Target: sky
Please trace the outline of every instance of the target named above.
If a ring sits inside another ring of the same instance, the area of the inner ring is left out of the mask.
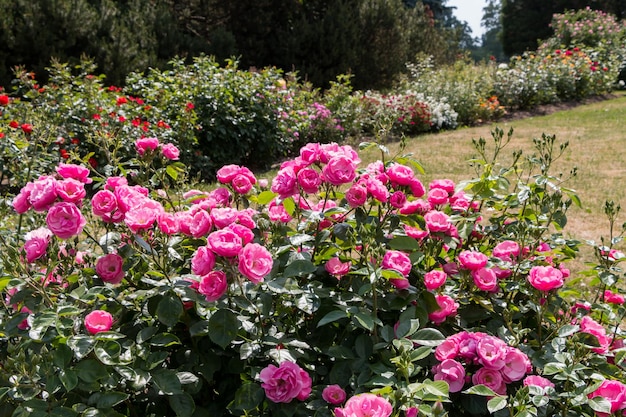
[[[484,27],[480,26],[483,13],[483,9],[486,5],[486,0],[448,0],[445,6],[456,6],[454,12],[457,18],[461,21],[466,21],[472,30],[472,37],[480,37],[484,32]]]

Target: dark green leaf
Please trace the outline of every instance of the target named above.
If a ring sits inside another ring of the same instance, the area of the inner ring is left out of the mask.
[[[177,324],[180,317],[184,313],[184,308],[182,303],[179,297],[174,294],[168,293],[161,300],[158,305],[156,312],[159,321],[169,327],[173,327]]]
[[[93,359],[88,359],[80,362],[74,367],[74,369],[80,379],[88,383],[94,382],[107,377],[108,373],[106,367],[99,362]]]
[[[324,325],[341,319],[347,318],[350,316],[349,315],[346,311],[342,310],[335,310],[328,313],[318,322],[317,327],[320,327]]]
[[[228,410],[249,411],[256,409],[260,405],[263,400],[265,395],[263,389],[257,383],[244,383],[237,391],[234,399],[228,406]]]
[[[191,417],[195,410],[195,403],[192,397],[188,393],[184,392],[183,393],[170,396],[169,399],[169,404],[172,409],[178,417]]]
[[[240,326],[239,321],[236,316],[231,310],[221,309],[214,313],[209,320],[209,336],[212,341],[224,349],[237,337],[237,332]]]
[[[161,333],[154,336],[150,339],[150,345],[155,346],[167,347],[174,345],[181,344],[180,339],[176,335],[169,333]]]
[[[442,343],[445,338],[442,333],[435,329],[429,328],[425,328],[420,330],[419,330],[414,334],[412,335],[411,340],[415,343],[425,346],[437,346]]]
[[[495,412],[504,408],[507,406],[507,399],[508,398],[504,397],[497,396],[492,398],[487,402],[487,407],[490,413],[495,413]]]
[[[153,381],[156,385],[161,393],[167,395],[172,395],[181,393],[181,384],[178,378],[176,373],[170,370],[165,369],[160,371],[153,374]]]
[[[60,369],[59,374],[59,378],[64,387],[68,392],[72,390],[77,386],[78,382],[78,376],[74,370],[70,369]]]
[[[107,341],[105,342],[99,342],[94,349],[96,356],[103,364],[108,365],[116,365],[119,361],[118,359],[121,352],[121,347],[118,342],[114,341]]]
[[[396,250],[410,251],[419,250],[420,246],[417,240],[408,236],[399,236],[392,239],[388,242],[389,247]]]
[[[371,331],[373,330],[375,325],[374,320],[370,314],[363,312],[358,312],[354,317],[355,324],[356,324],[365,329]]]
[[[304,275],[309,274],[314,272],[318,269],[311,261],[307,260],[299,259],[301,260],[296,260],[290,263],[285,269],[283,273],[283,277],[291,277]]]
[[[105,392],[98,392],[93,394],[89,399],[89,404],[95,404],[98,409],[104,409],[111,408],[129,398],[128,394],[122,392],[110,391]]]

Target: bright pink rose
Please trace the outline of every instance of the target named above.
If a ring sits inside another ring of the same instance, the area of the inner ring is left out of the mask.
[[[453,298],[447,295],[443,294],[434,295],[439,307],[439,309],[429,313],[429,319],[435,324],[440,324],[444,322],[448,316],[456,315],[459,305],[459,304],[455,302]]]
[[[317,193],[322,182],[322,179],[319,173],[314,169],[306,167],[300,170],[297,174],[297,180],[299,185],[305,193],[313,194]]]
[[[208,195],[208,199],[211,203],[210,207],[214,207],[219,206],[225,207],[230,205],[231,198],[231,194],[229,190],[223,186],[212,191]]]
[[[473,280],[477,288],[483,291],[492,292],[497,291],[499,287],[498,283],[498,279],[493,269],[489,268],[480,268],[480,269],[472,271]]]
[[[45,211],[53,205],[57,197],[57,180],[51,176],[43,176],[34,182],[29,197],[30,203],[33,209],[38,212],[42,212]]]
[[[322,170],[324,180],[333,185],[339,186],[353,181],[356,176],[356,166],[352,159],[345,155],[339,155],[331,158]]]
[[[272,181],[271,191],[277,193],[283,199],[291,196],[297,193],[297,177],[293,167],[287,167],[280,169]]]
[[[393,413],[393,408],[390,402],[384,398],[370,393],[365,393],[350,397],[343,408],[335,408],[334,411],[336,417],[388,417]]]
[[[397,185],[404,186],[409,186],[414,178],[414,174],[413,170],[409,167],[398,163],[395,163],[390,166],[385,171],[394,187]]]
[[[19,195],[16,195],[12,201],[12,205],[15,211],[20,214],[26,213],[31,207],[30,199],[30,195],[34,186],[33,182],[28,182],[20,191]]]
[[[295,399],[303,401],[310,396],[312,380],[307,372],[294,363],[289,361],[283,361],[278,368],[273,365],[269,365],[260,372],[259,376],[262,382],[261,386],[265,391],[267,398],[274,403],[288,403]]]
[[[178,148],[173,144],[172,143],[168,143],[163,145],[162,144],[161,151],[163,156],[169,160],[178,160],[179,158],[180,152]]]
[[[597,338],[600,346],[591,350],[597,353],[605,353],[608,349],[611,343],[611,339],[606,335],[606,329],[599,323],[594,320],[589,316],[585,316],[581,319],[580,326],[580,331],[586,333],[593,335]]]
[[[419,240],[426,238],[428,236],[428,232],[415,227],[410,226],[405,224],[404,227],[404,231],[406,235],[412,238]]]
[[[417,417],[419,412],[419,411],[418,407],[409,407],[405,412],[405,417]]]
[[[272,200],[268,206],[267,211],[268,209],[268,215],[271,221],[276,222],[288,223],[293,217],[289,214],[281,203],[277,204],[276,200]]]
[[[216,261],[214,253],[206,246],[202,246],[197,248],[192,257],[191,262],[191,269],[194,274],[201,276],[205,275],[212,271],[215,266]]]
[[[116,210],[118,206],[116,198],[112,191],[106,190],[99,190],[92,198],[91,203],[92,207],[92,211],[95,215],[100,216],[111,213]]]
[[[243,247],[241,238],[231,230],[225,229],[212,232],[207,239],[207,244],[216,255],[227,257],[233,257],[237,256]]]
[[[507,347],[506,343],[497,337],[489,336],[485,336],[479,340],[476,346],[476,351],[478,362],[488,369],[499,370],[503,368],[505,364],[505,360],[507,352]]]
[[[410,284],[409,280],[405,278],[393,278],[389,279],[390,284],[394,286],[396,288],[401,290],[409,288]]]
[[[322,398],[330,404],[336,405],[340,404],[344,402],[346,398],[346,393],[340,386],[335,384],[336,385],[330,385],[324,388],[322,392]]]
[[[242,240],[242,245],[244,246],[253,241],[255,236],[253,231],[249,228],[243,225],[237,223],[233,223],[226,227],[237,234]]]
[[[434,381],[441,380],[448,383],[450,392],[457,392],[461,391],[465,383],[465,376],[466,374],[465,369],[462,364],[453,359],[444,359],[440,364],[433,367],[432,371],[434,374]]]
[[[248,193],[252,188],[253,184],[247,176],[239,174],[234,177],[231,183],[234,191],[239,194],[244,195]]]
[[[356,183],[352,185],[348,190],[345,195],[345,197],[350,207],[354,208],[359,207],[364,205],[367,200],[367,189],[361,184]]]
[[[514,260],[519,256],[520,252],[520,247],[518,243],[513,241],[507,240],[500,243],[493,248],[492,255],[502,260],[510,262]]]
[[[528,277],[529,283],[535,288],[541,291],[549,291],[562,286],[564,282],[563,274],[560,270],[551,266],[535,266],[531,268]]]
[[[205,236],[209,233],[213,225],[213,222],[211,216],[207,211],[200,209],[195,212],[191,217],[191,222],[189,225],[189,230],[191,234],[194,238],[197,238]]]
[[[507,346],[504,362],[504,366],[501,370],[502,375],[504,380],[507,384],[513,382],[521,380],[526,374],[532,370],[532,365],[527,355],[518,349],[513,347]]]
[[[216,177],[219,182],[223,184],[230,184],[235,177],[240,173],[241,168],[239,165],[232,164],[226,165],[220,168],[216,173]]]
[[[112,176],[114,177],[109,177],[106,179],[104,189],[111,191],[114,191],[118,186],[127,185],[128,185],[128,182],[126,178],[117,176]]]
[[[75,204],[66,202],[59,202],[50,208],[46,217],[46,222],[49,230],[61,239],[67,239],[71,237],[79,235],[86,223],[86,221],[81,212]]]
[[[472,383],[475,385],[484,385],[491,389],[496,393],[502,395],[506,395],[506,384],[503,379],[500,371],[483,367],[477,370],[472,377]]]
[[[222,297],[226,291],[228,284],[226,275],[223,271],[215,270],[201,277],[198,292],[203,295],[204,295],[207,301],[212,302],[216,301]]]
[[[26,234],[25,238],[24,249],[27,262],[31,263],[40,258],[46,253],[52,233],[49,229],[41,227]]]
[[[300,149],[300,158],[308,164],[312,164],[320,161],[321,148],[319,143],[308,143]]]
[[[459,352],[459,343],[460,339],[459,334],[455,334],[446,338],[443,342],[436,347],[435,352],[435,358],[440,361],[444,361],[446,359],[455,359]]]
[[[95,310],[86,315],[84,322],[85,327],[90,334],[94,335],[100,332],[105,332],[110,330],[113,322],[113,318],[111,314],[106,311],[100,310]]]
[[[68,202],[79,203],[86,195],[86,191],[83,183],[77,180],[70,178],[61,181],[57,181],[56,186],[56,191],[58,196],[64,201]]]
[[[170,236],[179,232],[179,227],[178,220],[175,214],[167,212],[161,212],[157,217],[157,224],[160,230],[167,235]]]
[[[132,209],[136,209],[145,200],[148,193],[145,191],[148,191],[142,188],[144,187],[123,185],[118,185],[113,191],[114,194],[117,200],[118,207],[121,211],[125,213]]]
[[[158,139],[153,137],[154,138],[140,138],[135,141],[135,146],[137,153],[142,157],[146,151],[155,151],[159,147],[159,143]]]
[[[414,196],[418,198],[424,196],[425,192],[425,190],[423,184],[416,178],[415,178],[410,182],[409,186],[413,195]]]
[[[385,185],[379,180],[375,178],[369,178],[366,182],[366,187],[369,194],[378,201],[383,202],[387,202],[389,198],[389,192]]]
[[[395,250],[390,250],[385,253],[382,262],[382,268],[387,269],[391,269],[395,270],[399,272],[404,276],[408,276],[412,268],[412,264],[410,259],[408,255],[403,252]]]
[[[337,257],[334,257],[329,259],[325,265],[325,270],[330,274],[334,276],[338,279],[345,275],[349,273],[351,266],[351,261],[343,262]]]
[[[238,268],[240,273],[251,281],[256,284],[262,282],[265,276],[266,276],[271,272],[273,265],[273,259],[269,251],[262,245],[255,243],[250,243],[245,245],[239,254],[239,261]]]
[[[610,290],[605,290],[604,293],[604,300],[605,302],[619,305],[624,304],[625,300],[625,299],[624,295],[618,293],[614,293]]]
[[[224,207],[222,208],[216,208],[212,209],[210,214],[214,224],[217,228],[222,229],[238,220],[238,212],[236,209],[229,207]]]
[[[448,193],[444,190],[440,188],[436,188],[429,190],[427,197],[428,201],[431,205],[433,207],[440,205],[446,204],[448,201]]]
[[[451,224],[448,216],[444,213],[436,210],[432,210],[424,215],[424,219],[426,223],[427,228],[431,233],[442,232],[447,232],[450,230]]]
[[[433,270],[428,272],[424,276],[424,281],[425,287],[429,290],[434,290],[442,286],[446,282],[447,278],[447,274],[440,270]]]
[[[397,209],[399,209],[403,208],[406,203],[407,199],[406,195],[404,192],[400,191],[396,191],[389,197],[389,202],[391,206]]]
[[[525,378],[524,377],[523,384],[525,386],[533,386],[545,389],[545,388],[550,387],[554,388],[555,386],[556,385],[546,378],[536,375],[530,375]]]
[[[482,252],[466,250],[461,252],[458,256],[458,260],[461,267],[474,271],[479,269],[485,267],[488,261],[488,257],[484,254]]]
[[[424,215],[431,210],[430,204],[425,200],[420,199],[406,202],[404,206],[400,209],[400,213],[405,215],[412,214],[417,214]]]
[[[124,277],[125,274],[123,268],[124,259],[118,254],[111,253],[101,257],[97,260],[95,269],[97,274],[104,282],[116,285],[120,283]]]
[[[92,182],[92,179],[89,178],[90,171],[88,168],[78,165],[61,163],[57,166],[56,171],[62,178],[67,179],[71,178],[81,182],[81,183],[88,184]]]
[[[611,413],[613,415],[617,412],[626,408],[626,385],[620,381],[612,380],[604,380],[601,384],[594,392],[588,394],[588,398],[602,397],[609,401],[611,405]],[[607,417],[610,415],[606,413],[595,412],[598,417]]]
[[[436,179],[438,180],[433,180],[429,185],[429,190],[437,189],[441,189],[445,191],[451,196],[454,192],[455,188],[455,184],[452,180],[448,179]]]
[[[157,219],[157,218],[164,210],[161,204],[154,200],[148,198],[138,201],[138,205],[132,208],[125,213],[124,222],[135,234],[142,230],[150,229]]]

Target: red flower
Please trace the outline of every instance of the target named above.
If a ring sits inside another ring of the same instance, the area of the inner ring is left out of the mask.
[[[72,144],[76,145],[80,143],[80,140],[77,138],[72,138],[71,141]]]
[[[0,132],[0,139],[4,138],[5,134],[2,132]]]
[[[118,97],[116,102],[118,106],[120,106],[127,103],[127,98],[122,96],[120,97]]]
[[[15,129],[19,127],[19,123],[17,121],[13,120],[9,123],[9,125],[10,127]]]
[[[188,111],[190,111],[194,109],[195,107],[193,103],[189,102],[186,105],[187,112]]]
[[[98,163],[96,159],[92,157],[88,160],[88,163],[94,168],[96,168],[98,165]]]
[[[10,100],[8,95],[0,95],[0,106],[6,106],[8,105]]]
[[[63,159],[68,159],[69,157],[69,156],[68,152],[64,149],[60,149],[60,154]]]
[[[21,125],[21,129],[22,129],[24,133],[28,134],[32,133],[33,129],[33,127],[31,124],[25,123]]]

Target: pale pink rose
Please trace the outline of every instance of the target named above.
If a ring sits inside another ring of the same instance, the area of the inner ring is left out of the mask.
[[[117,185],[113,191],[114,194],[117,200],[118,209],[125,213],[130,210],[137,207],[142,204],[145,199],[147,194],[143,192],[143,187],[123,185]]]
[[[406,203],[407,199],[406,195],[404,192],[400,191],[396,191],[389,197],[389,202],[391,206],[397,209],[399,209],[403,208]]]
[[[433,367],[432,371],[434,374],[434,381],[442,380],[448,383],[450,392],[457,392],[461,391],[465,383],[465,379],[466,371],[462,364],[453,359],[444,359],[440,364]]]
[[[334,257],[329,259],[325,265],[325,270],[330,274],[334,276],[338,279],[345,275],[349,273],[351,266],[351,261],[343,262],[337,257]]]
[[[307,167],[300,170],[297,174],[297,180],[299,185],[305,193],[313,194],[317,193],[322,182],[322,179],[319,173],[315,170]]]
[[[104,189],[111,191],[114,191],[118,186],[127,185],[128,185],[128,182],[126,178],[118,176],[112,176],[114,177],[109,177],[106,179]]]
[[[413,170],[409,167],[398,163],[394,163],[387,168],[385,172],[389,178],[389,179],[396,189],[396,185],[403,186],[409,186],[414,179],[414,174]]]
[[[461,267],[474,271],[479,269],[485,267],[488,261],[488,257],[484,254],[482,252],[466,250],[461,252],[458,256],[458,260]]]
[[[210,214],[213,222],[218,229],[222,229],[238,220],[238,212],[236,209],[229,207],[223,207],[221,208],[215,208],[211,210]]]
[[[320,162],[321,151],[321,147],[319,143],[308,143],[300,149],[300,158],[305,162],[310,165],[315,163]]]
[[[406,235],[417,240],[421,240],[428,236],[428,232],[415,227],[410,226],[406,224],[404,226],[404,231]]]
[[[500,259],[511,262],[515,260],[519,256],[520,252],[520,247],[518,243],[513,241],[507,240],[500,243],[493,248],[492,255]]]
[[[426,223],[427,228],[431,233],[442,232],[447,232],[450,230],[451,224],[448,216],[444,213],[436,210],[432,210],[424,215],[424,219]]]
[[[533,386],[538,387],[544,389],[548,387],[554,388],[555,386],[556,385],[546,378],[536,375],[530,375],[525,378],[524,377],[523,384],[525,386]]]
[[[440,270],[433,270],[424,274],[424,281],[425,287],[429,290],[434,290],[442,286],[446,282],[447,278],[447,274]]]
[[[393,413],[393,408],[390,402],[384,398],[370,393],[365,393],[350,397],[343,408],[335,408],[334,411],[336,417],[388,417]]]
[[[262,382],[261,386],[264,390],[266,395],[269,400],[275,403],[288,403],[295,399],[303,401],[310,396],[312,380],[307,372],[294,363],[289,361],[283,361],[278,368],[273,365],[269,365],[260,372],[259,376]]]
[[[385,269],[391,269],[395,270],[399,272],[406,277],[410,272],[412,268],[412,264],[409,256],[405,253],[400,251],[394,250],[390,250],[385,253],[383,258],[381,266]]]
[[[109,312],[101,310],[95,310],[86,315],[84,322],[85,327],[90,334],[94,335],[101,332],[105,332],[110,330],[112,326],[113,322],[113,317]]]
[[[114,212],[118,208],[116,196],[111,191],[107,190],[100,190],[93,196],[91,201],[92,211],[95,215],[100,216]]]
[[[440,324],[444,322],[448,316],[452,316],[456,315],[459,305],[459,304],[455,302],[453,298],[447,295],[443,294],[436,294],[435,298],[439,307],[439,309],[429,313],[429,319],[435,324]]]
[[[262,245],[255,243],[249,243],[240,251],[239,258],[238,269],[240,273],[251,281],[256,284],[262,282],[265,276],[266,276],[271,272],[273,265],[273,259],[269,251]]]
[[[207,244],[216,255],[227,257],[233,257],[237,256],[243,247],[241,238],[231,230],[227,229],[222,229],[212,232],[207,239]]]
[[[157,224],[160,230],[167,235],[171,236],[179,232],[179,228],[178,219],[175,214],[167,212],[161,212],[157,217]]]
[[[610,402],[611,406],[611,414],[615,416],[617,412],[626,409],[626,385],[620,381],[614,380],[604,380],[598,388],[593,393],[588,394],[588,398],[602,397]],[[608,413],[595,412],[598,417],[609,417]]]
[[[27,262],[31,263],[40,258],[46,254],[52,232],[48,229],[43,227],[34,230],[26,234],[25,238],[24,249]]]
[[[448,203],[448,193],[444,190],[440,188],[435,188],[430,190],[429,191],[427,197],[428,201],[433,208],[439,205],[442,205]]]
[[[283,199],[291,196],[297,193],[297,179],[295,171],[292,167],[286,167],[278,171],[278,172],[272,181],[271,190],[279,195]]]
[[[505,360],[507,352],[507,347],[506,343],[497,337],[489,336],[485,336],[479,340],[476,346],[476,352],[478,363],[482,364],[486,368],[495,370],[499,370],[503,368],[505,364]]]
[[[30,203],[33,209],[38,212],[43,212],[50,208],[56,200],[57,196],[57,180],[51,176],[43,176],[34,182],[29,197]]]
[[[477,370],[472,377],[472,383],[475,385],[485,385],[496,393],[502,395],[506,395],[506,384],[503,379],[500,371],[483,367]]]
[[[531,268],[528,277],[528,281],[533,287],[541,291],[549,291],[561,287],[564,283],[563,273],[558,269],[551,266],[535,266]]]
[[[375,178],[369,178],[366,182],[366,187],[369,195],[378,201],[383,202],[387,202],[389,198],[389,192],[385,185],[379,180]]]
[[[159,143],[158,139],[153,137],[149,138],[140,138],[135,141],[135,147],[137,152],[140,156],[144,155],[146,151],[155,151],[159,147]]]
[[[429,185],[429,190],[437,189],[441,189],[445,191],[450,195],[454,194],[455,187],[455,183],[452,180],[448,179],[436,179],[438,180],[433,180]]]
[[[476,286],[479,290],[490,292],[494,292],[499,289],[498,278],[494,270],[490,268],[480,268],[480,269],[472,271],[473,280]]]
[[[79,203],[86,195],[86,191],[83,183],[77,180],[70,178],[61,181],[57,181],[56,186],[56,191],[58,196],[64,201],[68,202]]]
[[[604,293],[604,300],[605,302],[619,305],[624,304],[625,300],[625,299],[624,295],[618,293],[614,293],[610,290],[605,290]]]
[[[240,237],[242,241],[242,245],[244,246],[253,241],[255,236],[253,231],[249,228],[241,224],[233,223],[229,225],[228,224],[227,228],[235,233]]]
[[[415,200],[406,202],[404,206],[400,209],[400,213],[405,215],[414,214],[424,215],[431,210],[430,204],[425,200],[419,199]]]
[[[120,283],[124,277],[125,274],[123,268],[124,259],[118,254],[111,253],[101,257],[97,260],[95,269],[97,274],[104,282],[116,285]]]
[[[164,211],[162,205],[158,202],[144,197],[144,199],[139,201],[137,206],[133,207],[125,213],[124,222],[135,234],[142,230],[150,229],[156,221],[158,216]]]
[[[455,359],[459,352],[459,345],[460,337],[456,334],[446,338],[441,344],[436,347],[435,352],[435,358],[440,361],[443,361],[447,359]]]
[[[350,207],[355,208],[359,207],[364,205],[367,200],[367,189],[361,184],[356,183],[352,185],[348,190],[345,195],[345,197]]]
[[[232,197],[230,191],[224,187],[220,187],[210,192],[206,200],[208,207],[213,208],[218,206],[225,207],[229,207]]]
[[[335,384],[336,385],[330,385],[324,388],[322,392],[322,398],[330,404],[336,405],[340,404],[344,402],[346,398],[346,393],[339,385]]]
[[[178,160],[179,158],[180,152],[178,148],[173,144],[171,143],[166,143],[168,144],[163,144],[161,148],[162,155],[169,160]]]
[[[14,198],[12,201],[12,205],[14,209],[18,214],[22,214],[27,212],[31,208],[30,197],[34,184],[32,182],[28,182],[20,191]]]
[[[509,383],[521,380],[528,372],[532,370],[532,365],[527,355],[518,349],[513,347],[507,346],[504,362],[504,366],[501,371],[505,383]]]
[[[219,300],[226,292],[228,285],[226,274],[222,271],[214,270],[201,277],[198,289],[199,293],[205,296],[207,301],[212,302]]]
[[[339,155],[331,158],[322,170],[324,180],[329,183],[336,186],[352,182],[356,176],[356,166],[354,160],[345,155]]]
[[[72,179],[82,182],[80,183],[88,184],[92,182],[92,179],[89,178],[90,170],[83,166],[73,164],[69,164],[61,163],[56,167],[56,171],[62,178],[67,179]]]
[[[247,194],[252,188],[253,184],[248,177],[244,175],[238,174],[232,179],[231,185],[236,193],[243,195]]]
[[[269,183],[268,179],[264,178],[258,180],[258,184],[261,189],[267,189],[268,185],[269,187]]]
[[[72,203],[64,202],[59,202],[50,208],[46,217],[46,222],[49,230],[56,236],[62,239],[67,239],[71,237],[79,235],[86,223],[86,220],[76,205]]]
[[[215,266],[216,260],[214,254],[208,246],[202,246],[197,248],[192,257],[191,262],[191,269],[194,274],[201,276],[205,275],[212,271]]]
[[[586,333],[590,334],[596,337],[598,341],[600,346],[592,349],[595,353],[605,353],[608,349],[611,343],[611,339],[607,336],[605,328],[601,324],[597,322],[589,316],[585,316],[581,319],[580,326],[580,331]]]
[[[209,233],[213,226],[213,222],[211,216],[207,211],[200,209],[191,215],[191,222],[189,225],[189,230],[191,234],[194,238],[197,238],[205,236]]]

